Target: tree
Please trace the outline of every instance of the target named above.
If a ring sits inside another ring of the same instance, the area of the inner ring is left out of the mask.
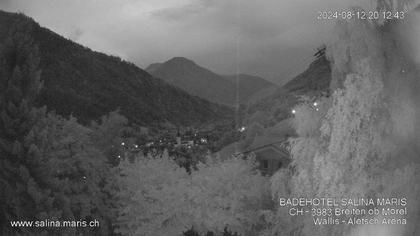
[[[0,187],[3,191],[0,195],[0,232],[7,235],[16,230],[9,227],[10,220],[15,220],[32,218],[35,214],[34,208],[41,199],[42,191],[32,176],[30,152],[32,151],[30,147],[25,141],[25,137],[28,133],[33,125],[36,121],[39,114],[33,107],[34,100],[41,88],[40,73],[38,69],[39,62],[38,49],[26,32],[30,32],[34,25],[23,20],[10,29],[9,34],[3,45],[0,45],[0,79]]]
[[[0,189],[0,234],[4,235],[25,234],[73,234],[83,232],[85,228],[56,228],[52,227],[40,228],[14,228],[10,227],[10,221],[23,220],[61,220],[72,221],[97,219],[102,223],[111,221],[112,217],[110,202],[105,201],[108,197],[107,190],[113,175],[102,152],[97,149],[93,141],[92,130],[82,126],[72,117],[66,119],[51,113],[47,114],[45,108],[35,108],[34,103],[42,84],[40,78],[38,49],[30,37],[34,23],[18,17],[16,24],[10,30],[8,36],[0,48]],[[98,228],[90,228],[88,233],[109,234],[112,229],[105,227]]]
[[[119,194],[119,215],[117,223],[117,232],[126,235],[152,236],[169,235],[179,235],[186,231],[192,227],[192,220],[189,211],[189,203],[187,197],[188,190],[190,183],[188,173],[181,167],[167,156],[162,158],[149,156],[136,158],[132,164],[129,160],[124,160],[119,167],[121,171],[120,183],[121,191]]]
[[[224,160],[215,160],[207,159],[206,163],[199,163],[196,169],[189,174],[173,160],[168,157],[150,157],[139,157],[132,163],[125,161],[120,164],[121,173],[120,184],[122,188],[120,195],[120,201],[121,209],[118,220],[118,233],[130,235],[180,235],[191,229],[203,235],[210,231],[217,235],[222,235],[225,231],[237,232],[243,235],[254,235],[261,229],[260,212],[266,202],[270,202],[267,185],[267,179],[258,173],[255,161],[238,158]]]
[[[120,159],[124,157],[125,145],[121,145],[124,141],[124,134],[128,129],[127,125],[129,121],[125,117],[119,114],[119,111],[114,111],[102,117],[100,123],[92,122],[91,127],[92,131],[91,138],[94,143],[95,147],[103,152],[107,159],[109,163],[113,166],[117,166],[120,160]]]
[[[107,189],[113,182],[113,172],[104,154],[95,147],[91,137],[92,131],[88,128],[80,125],[74,117],[66,119],[51,113],[45,116],[37,122],[26,137],[26,142],[31,143],[34,163],[31,167],[34,177],[45,192],[48,192],[48,197],[52,203],[48,206],[38,203],[35,219],[68,220],[73,221],[84,220],[89,221],[95,219],[100,221],[102,228],[67,228],[54,230],[62,233],[77,232],[109,234],[111,229],[109,222],[112,218],[112,210],[108,199],[112,199]]]
[[[404,63],[410,55],[402,53],[395,43],[395,36],[386,31],[382,26],[362,21],[339,22],[336,30],[337,38],[329,47],[328,52],[333,64],[333,78],[339,85],[331,98],[320,102],[326,112],[314,112],[305,103],[296,109],[296,124],[299,137],[291,140],[292,167],[287,174],[276,174],[273,179],[272,191],[277,196],[315,198],[313,197],[356,198],[398,197],[414,198],[420,193],[420,186],[416,184],[408,186],[401,183],[407,182],[418,183],[420,179],[420,166],[417,162],[418,152],[413,154],[414,147],[413,140],[420,138],[420,134],[414,127],[419,124],[413,112],[415,105],[420,103],[413,87],[418,86],[418,72],[402,74],[400,69],[408,66]],[[396,232],[391,235],[418,235],[420,228],[414,224],[402,228],[379,226],[375,227],[339,225],[332,227],[315,227],[311,217],[307,217],[302,220],[292,220],[280,206],[272,216],[271,234],[288,235],[295,233],[303,235],[383,235],[382,232]],[[409,221],[418,222],[420,204],[411,200],[410,207],[413,213],[408,217]],[[397,55],[405,60],[394,61],[391,55]],[[412,96],[400,96],[402,90]],[[396,81],[399,87],[394,88]]]
[[[197,171],[191,173],[191,187],[189,191],[189,202],[192,212],[193,226],[196,231],[202,234],[208,231],[212,232],[216,235],[223,235],[226,229],[231,232],[235,232],[241,235],[256,235],[261,229],[263,223],[261,220],[262,212],[266,207],[270,207],[270,198],[268,188],[268,179],[262,176],[257,169],[257,162],[253,159],[245,159],[241,156],[224,160],[207,158],[206,162],[198,164]]]

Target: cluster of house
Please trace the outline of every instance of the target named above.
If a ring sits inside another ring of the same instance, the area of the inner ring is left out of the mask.
[[[260,170],[263,175],[272,175],[281,168],[287,167],[291,161],[289,150],[288,138],[290,134],[286,133],[282,133],[281,135],[270,135],[256,136],[251,144],[241,151],[234,153],[236,155],[243,155],[249,157],[253,157],[258,161]],[[135,152],[159,149],[164,149],[171,151],[181,148],[189,149],[195,146],[206,145],[208,144],[208,132],[188,131],[182,134],[178,130],[174,138],[174,134],[161,137],[154,141],[150,141],[142,145],[129,145],[122,143],[124,145],[129,149],[131,153]]]
[[[177,148],[182,147],[191,148],[192,146],[203,145],[207,144],[208,142],[208,138],[205,134],[197,132],[187,132],[186,134],[182,135],[181,135],[179,129],[176,136],[176,141],[174,146]]]
[[[184,132],[183,134],[178,130],[175,135],[168,133],[159,137],[154,140],[150,140],[142,145],[136,145],[135,150],[141,150],[145,151],[153,149],[166,149],[169,151],[179,148],[187,148],[189,149],[195,146],[208,145],[208,133],[205,132],[191,131]]]

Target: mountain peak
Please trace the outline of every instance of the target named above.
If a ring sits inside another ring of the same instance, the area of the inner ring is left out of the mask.
[[[145,70],[150,73],[151,73],[157,70],[162,64],[163,63],[154,63],[150,64]]]
[[[261,78],[254,76],[240,75],[241,81],[238,91],[234,79],[220,75],[212,71],[197,64],[193,61],[184,57],[175,57],[161,64],[151,64],[146,70],[154,76],[160,78],[185,91],[191,94],[216,103],[232,106],[236,104],[236,94],[239,92],[240,99],[242,103],[246,103],[250,97],[258,91],[275,85]],[[235,78],[237,76],[231,76]]]
[[[164,64],[182,65],[197,66],[197,64],[193,61],[187,58],[183,57],[173,57],[173,58],[165,62]]]
[[[193,61],[185,57],[177,56],[178,57],[174,57],[168,60],[169,61],[174,61],[189,62],[193,62]]]

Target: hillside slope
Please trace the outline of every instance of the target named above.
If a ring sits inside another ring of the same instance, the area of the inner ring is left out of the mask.
[[[227,79],[233,83],[236,83],[236,80],[239,79],[239,92],[240,100],[248,102],[252,102],[255,98],[256,97],[261,96],[258,94],[263,91],[267,91],[271,90],[276,89],[279,87],[273,83],[266,80],[260,77],[244,74],[240,74],[238,75],[228,75],[222,76]]]
[[[329,90],[331,78],[330,62],[323,56],[316,58],[306,70],[291,80],[284,86],[274,91],[265,91],[265,95],[248,106],[244,121],[244,126],[247,127],[244,139],[237,143],[235,147],[238,146],[241,152],[260,147],[284,140],[289,137],[296,135],[293,125],[293,118],[292,109],[300,102],[299,97],[304,95],[315,99],[320,96],[325,96]],[[235,145],[231,145],[221,150],[220,153],[229,156],[238,150],[231,148]]]
[[[269,95],[255,102],[249,106],[247,111],[248,117],[254,117],[257,113],[261,118],[258,122],[267,127],[271,126],[291,116],[291,110],[298,102],[298,97],[302,95],[313,96],[319,96],[323,94],[328,94],[331,80],[331,70],[329,61],[323,55],[322,57],[315,59],[306,70],[291,80],[282,87],[273,92]]]
[[[331,80],[331,70],[330,65],[328,61],[325,56],[319,58],[310,64],[308,69],[294,78],[288,82],[282,87],[289,92],[300,93],[304,93],[312,91],[327,91],[329,87]]]
[[[176,124],[187,125],[211,121],[230,116],[231,112],[229,108],[220,106],[190,95],[183,91],[153,77],[133,64],[115,57],[96,52],[64,38],[53,32],[40,26],[30,18],[21,14],[7,13],[0,10],[0,43],[7,38],[7,35],[16,30],[22,32],[32,38],[39,47],[41,61],[42,79],[45,85],[39,98],[38,105],[46,105],[51,110],[55,110],[60,114],[65,116],[72,114],[83,122],[87,122],[119,108],[122,114],[126,116],[130,121],[140,124],[153,124],[167,121]]]
[[[184,90],[191,94],[195,95],[213,102],[233,106],[236,102],[236,76],[222,76],[196,64],[196,63],[186,58],[180,57],[175,57],[163,63],[154,63],[145,69],[154,76],[163,79],[171,84]],[[251,96],[262,89],[275,85],[261,78],[247,75],[239,75],[239,97],[240,103],[246,103]]]

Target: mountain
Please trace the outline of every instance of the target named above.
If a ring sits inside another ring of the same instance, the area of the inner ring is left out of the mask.
[[[300,96],[305,95],[315,99],[320,96],[328,96],[331,79],[331,71],[329,61],[325,58],[325,54],[317,56],[306,70],[291,80],[282,87],[274,90],[261,90],[264,92],[258,101],[256,97],[255,102],[250,104],[245,112],[245,117],[242,124],[246,127],[246,131],[242,140],[224,148],[220,151],[221,155],[228,156],[238,151],[238,147],[240,152],[246,151],[280,142],[286,138],[295,136],[296,134],[293,123],[293,117],[292,110],[300,101]]]
[[[154,63],[145,69],[154,76],[162,79],[186,91],[191,94],[195,95],[213,102],[233,106],[236,102],[236,75],[230,76],[222,76],[196,64],[194,61],[181,57],[175,57],[163,63]],[[241,103],[246,103],[252,95],[262,89],[275,86],[274,84],[258,77],[246,75],[239,75],[240,82],[239,87],[239,98]]]
[[[324,55],[314,60],[305,71],[300,74],[285,84],[284,86],[273,91],[266,91],[266,95],[249,106],[247,110],[247,116],[250,122],[254,122],[253,117],[258,117],[258,122],[266,127],[269,127],[291,116],[291,109],[299,102],[298,98],[302,95],[313,97],[321,96],[329,93],[331,78],[331,70],[330,63]]]
[[[154,63],[150,65],[146,68],[146,71],[150,73],[154,73],[162,64],[163,63]]]
[[[251,102],[257,97],[261,95],[258,94],[263,91],[268,92],[266,91],[272,90],[278,88],[275,84],[264,79],[260,77],[244,74],[240,74],[238,75],[225,75],[224,78],[236,84],[236,80],[239,79],[239,82],[240,100]]]
[[[289,92],[300,93],[304,93],[312,91],[327,91],[329,87],[331,80],[331,70],[329,62],[324,55],[310,64],[308,69],[294,78],[288,82],[282,87]]]
[[[232,114],[231,109],[188,94],[180,89],[176,88],[162,80],[153,77],[148,73],[129,62],[121,60],[120,58],[93,51],[42,27],[30,18],[21,14],[9,13],[0,10],[0,45],[11,32],[19,32],[32,39],[39,46],[41,77],[44,82],[44,88],[41,92],[38,101],[38,105],[47,105],[49,110],[54,110],[59,114],[66,116],[72,114],[83,122],[89,122],[109,112],[117,109],[132,122],[143,125],[154,124],[162,122],[169,122],[180,125],[189,125],[213,121],[225,118]]]

